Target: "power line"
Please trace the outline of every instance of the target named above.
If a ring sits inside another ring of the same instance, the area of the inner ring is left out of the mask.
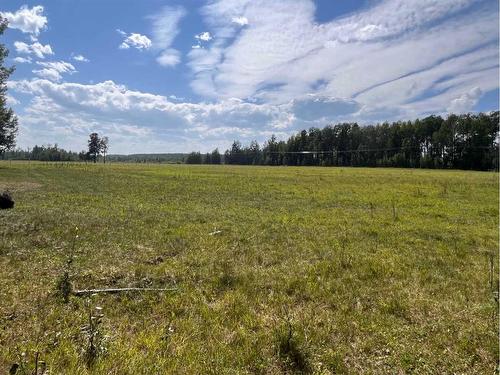
[[[389,148],[369,149],[361,149],[339,150],[329,150],[313,151],[309,150],[299,151],[268,151],[265,153],[274,154],[332,154],[345,153],[368,152],[375,152],[388,151],[411,150],[421,150],[420,146],[410,146],[406,147]],[[466,147],[466,149],[491,149],[487,146],[477,146],[475,147]]]

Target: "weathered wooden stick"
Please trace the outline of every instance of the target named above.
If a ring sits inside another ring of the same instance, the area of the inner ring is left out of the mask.
[[[104,293],[116,293],[134,291],[175,291],[179,288],[145,288],[131,287],[129,288],[118,288],[96,289],[74,290],[72,293],[76,296],[81,296],[89,294]]]
[[[38,375],[38,363],[39,353],[37,350],[35,357],[35,367],[34,374],[37,375]]]

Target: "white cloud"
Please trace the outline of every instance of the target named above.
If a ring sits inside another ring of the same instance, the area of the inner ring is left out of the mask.
[[[150,48],[152,44],[151,40],[146,36],[141,34],[136,33],[132,33],[127,36],[126,37],[119,47],[121,49],[127,49],[131,47],[141,50]]]
[[[163,66],[175,66],[181,61],[180,52],[170,47],[179,32],[179,24],[181,20],[186,14],[186,10],[180,6],[165,6],[156,14],[149,17],[152,21],[152,48],[158,52],[157,62]]]
[[[113,125],[115,134],[111,138],[120,137],[123,141],[122,148],[123,152],[130,152],[131,143],[135,142],[132,136],[119,135],[122,127],[130,127],[147,138],[147,142],[140,144],[142,152],[146,146],[148,151],[185,151],[195,149],[207,150],[212,147],[227,147],[235,137],[244,140],[258,139],[262,140],[272,132],[281,133],[293,125],[288,107],[283,107],[246,103],[239,100],[227,100],[217,103],[191,103],[179,102],[178,98],[169,98],[164,96],[130,90],[124,86],[108,81],[91,85],[72,83],[57,83],[42,79],[9,81],[9,90],[33,96],[31,102],[20,116],[20,122],[31,136],[43,131],[39,138],[52,143],[56,139],[61,145],[77,149],[81,146],[72,145],[71,136],[82,135],[84,141],[90,129],[106,129]],[[58,131],[62,128],[66,129],[68,137],[66,146]],[[172,142],[167,149],[154,149],[154,144],[165,148],[168,142]]]
[[[72,56],[72,59],[79,62],[87,62],[91,61],[82,55],[80,54],[78,55],[76,55]]]
[[[45,58],[45,55],[53,55],[54,53],[50,45],[43,45],[38,42],[31,44],[24,43],[24,42],[17,41],[13,43],[17,53],[24,54],[32,54],[42,59]]]
[[[40,5],[36,6],[30,9],[25,5],[20,8],[20,9],[13,13],[11,12],[0,12],[0,15],[4,18],[9,22],[9,27],[14,29],[18,29],[24,33],[28,33],[34,36],[39,35],[40,31],[45,30],[47,23],[47,18],[43,15],[44,7]]]
[[[213,39],[210,33],[208,32],[203,32],[194,36],[198,40],[207,42]]]
[[[36,69],[32,71],[35,74],[40,77],[53,81],[60,81],[62,78],[61,74],[56,70],[48,68],[44,68],[42,69]]]
[[[17,57],[13,59],[15,62],[20,63],[32,63],[32,61],[31,57]]]
[[[57,61],[53,62],[37,62],[37,65],[39,65],[43,68],[38,70],[33,70],[33,73],[43,78],[53,81],[60,81],[62,78],[62,74],[71,74],[76,73],[75,67],[70,63],[63,61]]]
[[[16,50],[16,52],[21,53],[28,54],[32,53],[30,46],[30,45],[27,44],[23,42],[17,41],[13,43]]]
[[[477,87],[473,87],[470,91],[463,94],[457,98],[452,100],[448,108],[448,112],[453,113],[463,113],[472,110],[473,108],[478,102],[482,94],[481,88]]]
[[[242,26],[248,25],[248,19],[245,17],[239,16],[241,17],[233,17],[231,21],[231,22],[239,25]]]

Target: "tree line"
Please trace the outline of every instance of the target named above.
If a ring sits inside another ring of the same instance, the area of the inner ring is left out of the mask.
[[[180,164],[184,162],[188,154],[182,153],[153,153],[151,154],[129,154],[125,155],[119,154],[111,154],[107,156],[107,160],[111,162],[136,163],[155,163],[159,164],[163,163],[176,164]]]
[[[79,154],[75,152],[69,151],[59,148],[57,144],[53,145],[44,145],[40,146],[36,145],[31,149],[26,150],[18,149],[10,151],[6,151],[1,157],[8,160],[27,160],[50,161],[76,161],[80,160]]]
[[[364,126],[360,126],[356,123],[343,123],[327,126],[323,129],[315,128],[300,131],[286,140],[278,141],[274,135],[261,147],[255,140],[247,146],[243,146],[239,141],[234,141],[230,149],[226,150],[222,159],[213,159],[210,154],[191,153],[186,159],[186,163],[197,164],[217,164],[223,162],[227,164],[262,165],[319,166],[401,167],[416,168],[444,168],[479,170],[498,170],[499,164],[498,150],[499,130],[499,111],[489,113],[450,115],[446,118],[439,116],[431,116],[413,121],[401,121]]]
[[[187,155],[185,159],[185,164],[222,164],[224,159],[217,148],[210,153],[203,154],[203,155],[199,152],[193,152]]]
[[[2,152],[0,158],[10,160],[26,160],[49,161],[90,161],[96,163],[101,156],[104,163],[106,162],[107,153],[109,149],[109,141],[108,137],[99,137],[98,133],[93,133],[89,135],[88,146],[88,150],[79,152],[68,151],[55,145],[44,145],[40,146],[36,145],[31,149],[26,150],[18,149]]]
[[[189,154],[165,154],[125,156],[124,160],[114,155],[110,161],[177,162],[183,160],[187,164],[224,164],[262,165],[321,166],[409,167],[414,168],[445,168],[483,170],[499,170],[499,111],[489,113],[450,115],[445,119],[439,116],[431,116],[413,121],[402,121],[364,126],[360,126],[356,123],[344,123],[328,126],[322,129],[314,128],[300,131],[286,140],[278,140],[274,135],[261,146],[255,141],[244,147],[239,141],[234,141],[230,149],[221,154],[218,149],[208,153],[193,152]],[[56,145],[37,146],[27,150],[4,151],[1,156],[6,159],[52,161],[90,161],[95,163],[99,160],[106,162],[109,143],[108,137],[101,137],[96,133],[91,133],[88,140],[88,150],[78,153],[64,150]]]

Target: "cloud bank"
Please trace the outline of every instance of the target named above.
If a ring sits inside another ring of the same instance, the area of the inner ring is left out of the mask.
[[[266,138],[273,133],[284,136],[304,126],[319,125],[329,113],[321,112],[311,115],[319,107],[330,99],[315,97],[303,98],[300,102],[294,101],[281,105],[254,104],[235,99],[230,99],[215,103],[185,103],[163,96],[131,90],[124,86],[110,81],[94,84],[60,83],[44,79],[9,81],[9,88],[15,92],[33,97],[21,118],[22,126],[29,130],[30,137],[49,142],[54,132],[63,129],[62,136],[74,147],[82,142],[90,131],[106,132],[111,138],[120,140],[115,146],[116,151],[128,152],[131,148],[126,144],[141,140],[151,147],[158,147],[155,151],[185,151],[188,145],[198,149],[209,150],[214,143],[225,147],[235,138],[246,140]],[[343,107],[346,114],[359,109],[354,103],[337,101],[337,108]],[[59,62],[42,65],[62,72],[67,66]]]

